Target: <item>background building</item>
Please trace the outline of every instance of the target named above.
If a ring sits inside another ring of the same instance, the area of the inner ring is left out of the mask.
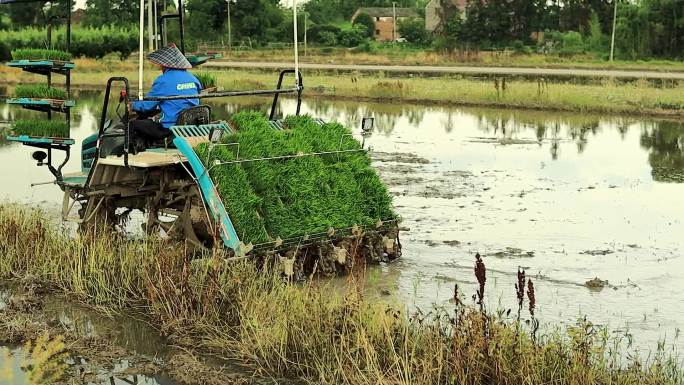
[[[391,41],[400,38],[398,30],[398,24],[403,20],[420,16],[412,9],[406,8],[378,7],[369,7],[365,8],[359,8],[354,14],[351,19],[353,23],[360,14],[367,14],[373,18],[375,25],[375,29],[373,35],[377,41]],[[393,36],[394,32],[394,17],[395,13],[397,26],[396,36]]]

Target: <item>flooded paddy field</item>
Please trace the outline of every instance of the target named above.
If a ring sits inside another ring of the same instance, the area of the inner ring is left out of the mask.
[[[327,120],[336,120],[358,129],[362,117],[375,116],[377,129],[366,141],[373,149],[374,164],[389,187],[406,229],[402,234],[403,256],[398,262],[372,269],[368,275],[367,296],[402,303],[413,309],[449,304],[455,284],[468,296],[475,293],[477,283],[473,274],[474,254],[480,252],[488,269],[487,304],[490,309],[508,309],[516,306],[515,287],[517,267],[523,267],[536,283],[537,317],[546,327],[569,325],[583,316],[624,336],[644,354],[664,339],[668,346],[684,347],[678,333],[684,325],[680,296],[684,279],[683,247],[684,219],[684,125],[678,122],[577,114],[320,101],[307,101],[302,111]],[[0,144],[0,174],[7,177],[2,199],[38,205],[58,214],[62,197],[57,186],[47,185],[31,188],[29,184],[50,181],[48,171],[34,166],[28,148],[4,142]],[[100,94],[82,91],[71,135],[79,140],[94,132],[101,103]],[[268,99],[254,99],[239,105],[224,101],[213,103],[215,118],[226,118],[240,108],[267,108]],[[0,120],[8,120],[29,114],[2,106]],[[283,100],[282,111],[294,112],[294,101]],[[68,171],[78,168],[77,154]]]

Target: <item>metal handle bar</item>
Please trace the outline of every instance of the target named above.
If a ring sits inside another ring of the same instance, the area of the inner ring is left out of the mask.
[[[143,101],[163,101],[187,99],[203,99],[223,97],[245,96],[256,95],[265,95],[276,94],[301,92],[300,88],[290,88],[286,89],[264,90],[242,91],[230,91],[211,93],[191,95],[181,95],[157,97],[145,97]]]
[[[300,70],[298,73],[299,83],[294,89],[290,89],[292,93],[296,89],[298,101],[297,102],[296,115],[300,114],[301,103],[302,97],[301,99],[303,88],[303,78]],[[269,120],[274,120],[278,101],[280,93],[275,93],[273,103],[272,101],[271,111],[269,116]],[[281,90],[283,79],[286,74],[294,74],[295,70],[291,69],[287,69],[280,72],[279,79],[277,85],[277,90]]]
[[[126,127],[125,131],[124,150],[124,163],[127,168],[128,166],[128,158],[130,142],[129,112],[128,108],[129,96],[129,82],[127,78],[123,77],[113,77],[108,79],[105,94],[98,136],[96,160],[100,154],[101,140],[104,135],[104,125],[105,125],[111,91],[111,87],[114,82],[124,82],[126,94],[124,100],[125,105],[124,110],[123,122]]]

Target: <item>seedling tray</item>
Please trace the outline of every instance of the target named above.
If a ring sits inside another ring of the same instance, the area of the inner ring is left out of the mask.
[[[25,135],[21,135],[15,136],[9,135],[5,138],[9,141],[15,142],[19,142],[28,145],[43,145],[48,146],[52,145],[61,146],[70,146],[75,144],[75,140],[70,138],[44,137],[40,137]]]
[[[65,112],[69,109],[75,107],[75,101],[71,100],[42,99],[30,98],[14,98],[7,100],[7,104],[18,105],[22,106],[23,108],[45,112],[49,110],[59,112]]]
[[[50,72],[62,74],[65,74],[75,68],[75,64],[71,62],[58,61],[54,60],[15,60],[7,63],[7,66],[16,68],[20,68],[27,72],[45,75]]]

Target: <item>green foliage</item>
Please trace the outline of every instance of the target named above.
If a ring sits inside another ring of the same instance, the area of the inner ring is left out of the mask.
[[[38,50],[34,47],[46,47],[46,33],[44,29],[30,28],[8,31],[0,31],[0,41],[4,42],[12,49],[16,51],[23,58],[36,60],[38,59],[69,60],[73,57],[82,57],[101,58],[111,53],[117,52],[122,59],[127,58],[137,47],[137,30],[105,26],[101,28],[77,28],[72,31],[71,50],[71,55],[52,50]],[[53,31],[54,48],[62,49],[66,47],[65,29],[61,28]]]
[[[55,0],[46,4],[42,1],[34,2],[17,3],[6,6],[9,18],[11,22],[11,27],[18,28],[34,25],[47,25],[49,21],[54,25],[60,23],[59,19],[63,19],[65,17],[67,10],[66,0]]]
[[[366,31],[365,26],[358,24],[360,25],[355,25],[350,29],[341,31],[337,39],[340,44],[346,47],[355,47],[362,43],[362,42],[366,40]]]
[[[571,55],[578,54],[584,52],[584,44],[582,35],[579,32],[571,31],[562,34],[561,41],[561,47],[559,51],[560,55]]]
[[[11,52],[9,45],[5,42],[4,41],[0,41],[0,61],[7,61],[11,60],[12,57]]]
[[[439,50],[444,50],[450,52],[454,51],[460,43],[462,38],[463,25],[463,21],[459,14],[455,14],[445,23],[440,34],[435,41],[435,47]]]
[[[313,42],[325,45],[337,45],[337,36],[340,34],[341,30],[340,28],[334,25],[315,25],[307,31],[309,39]]]
[[[317,36],[319,36],[317,41],[321,44],[327,46],[332,46],[337,45],[337,35],[332,32],[327,31],[323,31]]]
[[[599,18],[597,13],[592,11],[592,12],[589,24],[589,31],[588,35],[585,40],[585,45],[587,50],[593,52],[605,52],[609,48],[607,43],[608,43],[606,36],[602,33]]]
[[[49,87],[45,85],[18,85],[15,90],[15,96],[19,98],[32,98],[55,99],[63,100],[66,99],[66,92],[62,89],[57,88]]]
[[[365,35],[368,38],[373,38],[375,34],[375,22],[373,18],[369,15],[365,13],[362,13],[358,15],[354,21],[354,25],[362,25],[365,29],[366,32]]]
[[[92,27],[112,26],[129,27],[136,25],[138,23],[139,11],[139,0],[87,0],[83,22],[84,25]]]
[[[25,48],[21,49],[16,49],[12,51],[12,58],[15,60],[49,60],[66,61],[70,61],[72,57],[69,53],[63,51],[44,49]]]
[[[188,35],[198,39],[201,36],[203,40],[215,39],[221,35],[224,30],[227,18],[227,5],[225,0],[188,0],[185,7],[190,16],[186,20],[186,26]]]
[[[376,43],[369,39],[367,39],[364,41],[356,47],[352,49],[352,52],[359,53],[373,53],[377,51]]]
[[[346,154],[296,157],[284,160],[247,162],[213,167],[211,173],[238,233],[244,242],[262,243],[279,237],[283,239],[325,232],[330,228],[343,229],[357,225],[371,227],[380,220],[394,218],[390,195],[370,165],[370,160],[363,151]],[[226,143],[239,143],[239,155],[242,160],[330,151],[361,149],[360,144],[349,135],[350,131],[337,123],[318,125],[309,116],[289,117],[285,120],[286,130],[278,131],[271,128],[266,117],[259,112],[243,112],[233,115],[233,123],[238,129],[238,133],[227,138]],[[215,160],[227,161],[236,160],[238,146],[220,146],[214,148],[209,159],[210,165]],[[201,145],[196,149],[202,159],[207,159],[207,145]]]
[[[61,120],[17,120],[12,122],[10,130],[15,135],[26,135],[36,137],[52,137],[65,138],[69,136],[69,128],[65,121]]]
[[[418,45],[422,45],[429,44],[430,40],[430,36],[425,29],[425,23],[424,19],[416,18],[411,18],[411,19],[400,21],[398,24],[398,31],[400,36],[404,38],[409,42]]]
[[[93,58],[101,58],[111,53],[118,53],[121,60],[128,58],[130,54],[138,49],[138,33],[134,28],[129,29],[114,27],[104,26],[100,28],[80,28],[73,31],[71,46],[71,52],[76,57],[83,56]],[[63,29],[58,36],[58,41],[60,46],[64,46],[65,38]]]
[[[202,84],[202,89],[213,88],[211,87],[216,87],[216,76],[213,74],[206,72],[199,72],[194,74],[200,82],[201,86]]]
[[[250,39],[254,41],[263,43],[274,40],[277,35],[277,31],[284,19],[284,15],[280,8],[278,0],[253,0],[249,1],[231,1],[231,19],[233,28],[233,32],[235,39]],[[287,40],[292,40],[291,35]]]

